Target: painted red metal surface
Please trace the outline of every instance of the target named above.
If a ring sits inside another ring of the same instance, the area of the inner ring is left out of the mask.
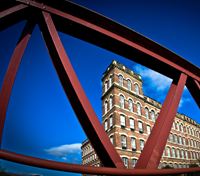
[[[79,121],[83,128],[98,156],[105,166],[124,168],[124,165],[121,159],[111,143],[105,131],[99,121],[89,101],[86,96],[82,87],[66,53],[53,22],[50,14],[46,12],[42,12],[44,19],[44,21],[40,23],[41,30],[51,57],[65,92],[77,116]]]
[[[3,132],[4,124],[6,116],[7,109],[9,101],[11,94],[12,89],[16,76],[21,60],[22,57],[27,45],[29,40],[31,36],[32,31],[34,27],[34,23],[30,22],[27,22],[21,35],[16,45],[16,47],[13,53],[5,76],[0,94],[0,147],[1,145]]]
[[[172,83],[168,94],[163,105],[158,118],[155,123],[150,136],[149,137],[146,143],[138,161],[135,167],[136,168],[157,168],[159,164],[170,132],[177,110],[180,100],[187,78],[186,74],[181,74],[178,83],[175,79]]]
[[[164,170],[148,169],[157,167],[161,157],[180,99],[185,83],[199,107],[200,105],[200,69],[174,53],[133,31],[96,13],[72,3],[62,0],[57,2],[49,0],[40,0],[36,1],[28,0],[8,0],[10,1],[1,0],[0,15],[0,30],[6,29],[5,28],[25,19],[32,19],[31,13],[34,11],[36,23],[38,23],[42,32],[48,49],[57,72],[63,87],[78,118],[83,128],[104,165],[118,168],[98,168],[69,164],[58,163],[20,155],[2,150],[0,152],[0,158],[29,165],[46,168],[73,172],[93,174],[126,175],[146,175],[150,174],[156,175],[169,173],[170,174],[199,171],[200,168]],[[120,158],[115,151],[94,112],[80,84],[61,42],[57,32],[56,27],[60,31],[64,32],[102,47],[128,58],[148,67],[169,77],[174,80],[172,84],[158,119],[136,166],[139,168],[149,168],[147,169],[119,169],[124,167]],[[18,43],[11,59],[1,92],[0,97],[0,134],[2,138],[3,125],[5,120],[5,115],[12,88],[19,64],[30,35],[27,30],[22,36]],[[156,139],[161,139],[158,144]],[[146,146],[151,146],[149,151]]]
[[[52,161],[48,160],[40,159],[28,156],[17,154],[3,150],[1,151],[0,152],[0,158],[19,163],[37,167],[55,170],[62,171],[80,173],[90,174],[101,175],[117,175],[121,176],[124,175],[128,176],[135,175],[173,175],[183,173],[200,172],[200,168],[195,168],[175,169],[125,169],[106,167],[100,167],[84,166],[76,164],[70,164]]]

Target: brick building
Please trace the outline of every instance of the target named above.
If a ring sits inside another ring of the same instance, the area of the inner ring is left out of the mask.
[[[103,85],[102,102],[102,110],[103,114],[102,118],[103,122],[102,123],[112,143],[122,159],[126,168],[134,168],[137,161],[146,142],[161,109],[161,104],[149,97],[143,94],[142,86],[142,80],[141,76],[114,60],[109,66],[103,75],[102,80]],[[192,164],[199,164],[198,160],[200,157],[200,125],[190,118],[182,114],[177,113],[161,160],[160,162],[159,169],[168,165],[174,168],[185,168]],[[101,163],[96,154],[89,141],[87,140],[82,143],[82,164],[85,165],[100,166]]]

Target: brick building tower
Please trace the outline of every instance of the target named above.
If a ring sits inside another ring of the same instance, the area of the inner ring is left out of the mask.
[[[143,94],[142,77],[116,61],[113,61],[104,73],[102,79],[103,86],[102,97],[102,113],[103,111],[102,120],[102,124],[109,137],[111,142],[119,154],[127,168],[134,168],[135,165],[141,153],[160,111],[161,104],[149,97]],[[174,168],[185,168],[192,164],[198,164],[198,160],[200,156],[200,125],[190,118],[182,114],[177,113],[161,160],[159,167],[161,168],[167,165]],[[82,143],[82,161],[84,165],[88,165],[99,166],[101,163],[96,154],[89,141],[87,140]]]

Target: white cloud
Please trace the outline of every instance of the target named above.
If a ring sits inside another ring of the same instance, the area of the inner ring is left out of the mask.
[[[143,79],[146,79],[150,84],[148,85],[154,88],[159,91],[165,90],[165,89],[169,88],[170,84],[171,84],[172,80],[164,76],[159,73],[149,69],[140,65],[136,65],[133,67],[136,72],[137,73],[141,75]]]
[[[60,157],[64,160],[68,159],[67,158],[66,156],[69,154],[73,154],[80,153],[81,151],[81,143],[75,143],[73,144],[67,144],[55,147],[50,148],[45,150],[48,154],[55,156]]]
[[[191,101],[191,99],[189,98],[182,97],[179,104],[179,108],[180,108],[184,105],[183,104]]]

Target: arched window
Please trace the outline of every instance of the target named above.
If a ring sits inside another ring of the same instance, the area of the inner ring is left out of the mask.
[[[142,151],[144,147],[144,142],[145,144],[144,140],[140,139],[140,150]]]
[[[127,140],[125,135],[121,135],[121,143],[122,149],[126,149],[127,147]]]
[[[143,123],[139,121],[138,122],[138,128],[140,133],[143,133]]]
[[[174,142],[177,143],[178,143],[177,135],[174,135]]]
[[[149,112],[148,108],[145,108],[145,116],[148,120],[149,118]]]
[[[139,88],[138,84],[136,84],[134,85],[135,91],[135,92],[138,96],[139,94]]]
[[[131,140],[131,146],[132,150],[134,150],[135,152],[136,148],[136,139],[132,137]]]
[[[127,83],[127,87],[130,92],[131,90],[131,82],[128,78]]]
[[[112,74],[109,78],[109,87],[111,87],[112,83]]]
[[[166,150],[167,156],[170,157],[171,157],[170,148],[171,147],[167,147]]]
[[[188,158],[188,153],[189,152],[185,151],[185,156],[187,160]]]
[[[123,86],[123,76],[121,75],[118,76],[119,81],[119,85],[122,86]]]
[[[105,113],[107,113],[108,109],[108,102],[106,100],[104,106]]]
[[[173,136],[170,132],[169,139],[169,141],[173,142]]]
[[[111,110],[112,109],[113,103],[113,96],[110,96],[109,100],[109,104]]]
[[[111,115],[109,119],[109,122],[111,128],[113,125],[113,116]]]
[[[133,112],[133,102],[130,98],[128,101],[129,107],[129,111],[132,112]]]
[[[148,124],[147,126],[147,134],[150,134],[151,132],[151,128]]]
[[[108,81],[106,81],[104,85],[105,91],[106,92],[108,88]]]
[[[105,132],[106,130],[107,132],[108,127],[108,123],[106,119],[104,125]]]
[[[176,152],[177,154],[177,158],[180,158],[180,152],[178,148]]]
[[[128,168],[128,158],[124,157],[122,157],[122,161],[123,161],[125,167]]]
[[[137,104],[137,114],[140,115],[141,115],[141,106],[138,102]]]
[[[151,113],[151,117],[152,121],[155,121],[155,113],[152,109]]]
[[[124,96],[122,95],[120,95],[120,107],[123,108],[124,108],[125,102]]]
[[[120,115],[120,121],[121,127],[125,127],[125,116],[124,115]]]
[[[175,151],[175,148],[172,148],[172,157],[176,158],[174,157],[176,157]]]
[[[184,150],[181,150],[181,156],[183,160],[185,156],[184,154]]]
[[[130,129],[134,130],[133,129],[135,128],[134,119],[130,118],[129,121],[130,125]]]
[[[137,162],[137,159],[132,159],[132,167],[134,168]]]

